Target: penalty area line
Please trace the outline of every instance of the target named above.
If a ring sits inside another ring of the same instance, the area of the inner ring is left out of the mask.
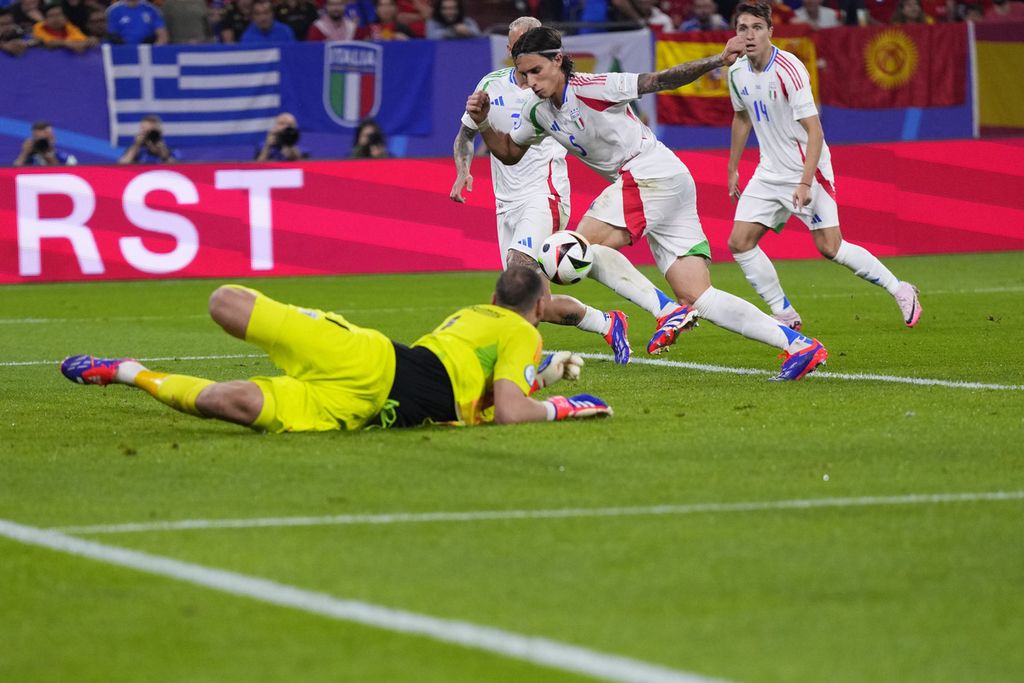
[[[450,511],[414,513],[395,513],[236,519],[201,519],[58,527],[51,531],[78,534],[101,534],[208,529],[263,528],[452,522],[652,516],[672,516],[698,514],[879,506],[911,505],[993,501],[1024,501],[1024,491],[972,492],[855,497],[677,504],[596,508],[565,508],[557,509]]]
[[[464,621],[436,617],[333,596],[270,580],[77,538],[50,530],[41,529],[0,519],[0,536],[19,542],[171,579],[262,602],[384,630],[423,637],[466,648],[484,651],[546,667],[588,676],[601,680],[626,683],[725,683],[721,681],[617,655],[609,654],[536,636],[530,636]]]

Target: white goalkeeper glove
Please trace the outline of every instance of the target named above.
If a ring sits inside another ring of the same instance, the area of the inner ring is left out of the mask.
[[[559,351],[544,355],[538,368],[534,391],[535,390],[550,386],[563,379],[575,382],[579,377],[584,361],[582,357],[569,351]]]

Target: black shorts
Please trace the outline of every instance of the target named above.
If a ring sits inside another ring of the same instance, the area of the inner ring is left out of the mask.
[[[409,347],[393,341],[396,357],[395,378],[388,398],[398,403],[395,412],[395,421],[391,427],[416,427],[428,422],[457,422],[454,393],[448,373],[439,358],[431,351],[422,347]],[[376,418],[371,423],[380,423]]]

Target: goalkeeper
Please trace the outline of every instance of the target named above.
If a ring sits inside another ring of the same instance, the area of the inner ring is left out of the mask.
[[[534,391],[564,378],[577,379],[582,358],[564,351],[542,357],[540,335],[536,328],[546,301],[540,276],[532,269],[512,266],[499,277],[491,305],[477,305],[459,310],[410,347],[394,342],[378,331],[355,326],[339,314],[282,304],[256,291],[236,285],[224,285],[212,293],[209,304],[210,315],[227,333],[261,347],[284,375],[223,382],[152,371],[132,359],[107,359],[77,354],[62,361],[61,373],[78,384],[125,384],[141,388],[162,403],[193,416],[214,418],[270,432],[356,430],[370,426],[407,427],[430,423],[479,424],[484,422],[513,423],[611,415],[611,407],[586,393],[568,398],[557,396],[540,401],[529,398]]]

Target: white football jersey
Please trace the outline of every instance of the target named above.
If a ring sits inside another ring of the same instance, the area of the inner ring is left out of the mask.
[[[537,144],[547,137],[552,137],[567,150],[608,180],[614,182],[623,171],[629,171],[637,179],[663,178],[686,172],[686,167],[670,150],[657,140],[653,132],[634,115],[629,106],[630,101],[638,99],[638,75],[634,73],[607,73],[603,74],[573,74],[567,81],[561,108],[557,108],[547,99],[542,100],[531,91],[511,134],[513,141],[520,145]]]
[[[558,195],[563,201],[568,202],[570,192],[565,150],[553,141],[532,148],[516,165],[506,165],[491,155],[491,173],[498,212],[524,200],[539,195]],[[520,88],[516,82],[513,68],[509,67],[491,73],[484,77],[477,86],[476,91],[486,91],[490,98],[490,109],[487,120],[494,130],[507,133],[512,131],[523,105],[532,93],[529,89]],[[462,124],[474,130],[478,127],[468,113],[463,113]]]
[[[794,54],[774,48],[762,72],[755,72],[746,56],[740,58],[728,69],[729,88],[734,110],[748,112],[760,149],[760,159],[754,177],[773,183],[799,183],[802,175],[808,134],[798,120],[818,114],[807,69]],[[829,183],[834,180],[828,144],[824,142],[817,168]]]

